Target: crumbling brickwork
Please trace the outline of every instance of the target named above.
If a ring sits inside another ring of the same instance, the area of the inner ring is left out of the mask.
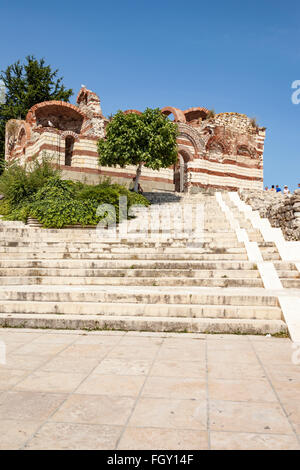
[[[173,107],[164,107],[161,111],[168,116],[172,116],[179,129],[178,143],[178,163],[172,168],[155,171],[144,168],[142,175],[143,186],[148,190],[158,189],[195,192],[204,188],[213,188],[233,190],[243,188],[262,189],[263,181],[263,157],[265,130],[259,127],[245,115],[236,113],[223,113],[215,115],[202,107],[193,107],[184,111]],[[78,94],[76,106],[65,102],[51,101],[38,104],[30,109],[25,120],[12,120],[7,123],[6,132],[6,160],[17,158],[23,163],[30,160],[36,155],[40,156],[44,153],[50,155],[56,165],[61,168],[66,176],[82,180],[86,179],[96,181],[99,175],[105,175],[124,183],[135,175],[135,167],[129,167],[125,169],[101,167],[98,164],[97,141],[105,136],[105,127],[108,121],[103,115],[99,98],[94,92],[82,87]],[[124,113],[141,113],[136,110],[128,110]]]

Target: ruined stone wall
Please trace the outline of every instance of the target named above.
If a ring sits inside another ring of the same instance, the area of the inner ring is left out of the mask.
[[[263,190],[263,155],[265,134],[265,130],[256,126],[247,116],[236,113],[222,113],[207,119],[203,119],[199,125],[192,130],[198,135],[197,147],[196,151],[190,150],[194,158],[188,162],[188,171],[191,175],[190,180],[190,185],[196,187],[202,188],[209,187],[230,190],[235,190],[241,188],[253,188],[259,190]],[[182,124],[179,124],[179,130],[181,131]],[[192,146],[191,141],[188,145]],[[186,123],[184,126],[189,127]]]
[[[266,191],[240,190],[239,192],[241,199],[251,206],[254,210],[258,210],[261,216],[268,218],[272,226],[281,228],[286,239],[289,240],[300,240],[300,189],[297,189],[294,194],[288,195],[284,195],[281,193]]]
[[[184,111],[170,106],[161,110],[166,115],[173,114],[179,133],[177,140],[178,148],[178,163],[172,167],[158,171],[143,168],[141,180],[148,190],[153,189],[195,191],[210,188],[225,190],[235,190],[242,188],[261,190],[263,186],[263,155],[265,132],[263,128],[259,128],[246,115],[235,113],[221,113],[213,116],[206,108],[195,107]],[[24,121],[14,120],[7,123],[6,140],[6,160],[18,158],[22,164],[31,160],[35,156],[49,155],[58,166],[76,178],[83,178],[77,173],[86,173],[86,177],[94,181],[97,175],[107,176],[119,182],[129,182],[135,174],[137,168],[129,166],[125,169],[98,166],[97,140],[105,137],[105,127],[108,121],[103,115],[99,97],[92,91],[82,87],[77,97],[77,105],[58,101],[51,101],[37,104],[30,109]],[[128,110],[124,113],[141,113],[136,110]],[[70,145],[70,135],[75,140]],[[69,150],[71,146],[72,157]]]

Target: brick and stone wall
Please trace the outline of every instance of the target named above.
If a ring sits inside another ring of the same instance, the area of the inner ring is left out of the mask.
[[[254,210],[258,210],[261,216],[268,218],[272,226],[281,228],[287,240],[300,240],[300,189],[297,189],[294,194],[286,195],[279,193],[268,191],[239,190],[241,199],[251,206]]]
[[[263,181],[263,155],[265,130],[256,126],[247,116],[236,113],[224,113],[213,115],[205,108],[198,107],[190,108],[184,111],[173,107],[164,107],[162,112],[173,117],[179,129],[178,143],[178,164],[173,167],[156,171],[143,168],[141,182],[145,190],[182,191],[196,192],[208,188],[235,190],[242,188],[262,189]],[[100,167],[98,163],[97,142],[99,138],[104,138],[107,119],[103,116],[99,96],[82,86],[78,94],[76,106],[65,102],[51,101],[38,104],[30,109],[25,120],[12,120],[7,123],[6,132],[6,160],[18,158],[22,164],[37,156],[41,158],[43,154],[50,156],[55,164],[63,170],[63,174],[77,180],[95,183],[102,177],[108,177],[114,180],[128,185],[136,171],[135,167],[118,168]],[[127,110],[126,113],[140,113],[136,110]]]

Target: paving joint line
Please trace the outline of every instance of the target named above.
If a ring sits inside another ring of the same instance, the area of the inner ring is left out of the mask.
[[[293,432],[296,437],[299,447],[300,445],[300,437],[297,433],[295,428],[294,425],[290,419],[289,415],[286,410],[282,402],[281,401],[280,397],[275,388],[263,363],[263,362],[259,356],[253,343],[251,341],[251,345],[258,361],[260,364],[271,388],[276,397],[279,404],[284,415],[288,421],[291,428]]]
[[[109,350],[105,356],[103,356],[99,362],[90,372],[78,385],[72,392],[62,393],[65,397],[63,400],[57,407],[28,439],[23,444],[19,449],[19,450],[23,450],[27,448],[26,447],[32,440],[41,429],[44,425],[48,423],[50,418],[53,416],[74,393],[79,387],[92,373],[106,357],[121,340],[126,333],[123,333],[125,334],[120,336],[120,340],[114,345]],[[55,355],[55,357],[59,355],[59,354],[70,346],[73,345],[73,341],[71,344]],[[74,341],[74,344],[78,339],[77,337]]]

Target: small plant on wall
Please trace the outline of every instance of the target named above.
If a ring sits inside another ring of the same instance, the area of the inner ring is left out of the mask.
[[[214,118],[216,114],[214,110],[212,109],[213,110],[209,110],[206,117],[207,120],[214,119]]]

